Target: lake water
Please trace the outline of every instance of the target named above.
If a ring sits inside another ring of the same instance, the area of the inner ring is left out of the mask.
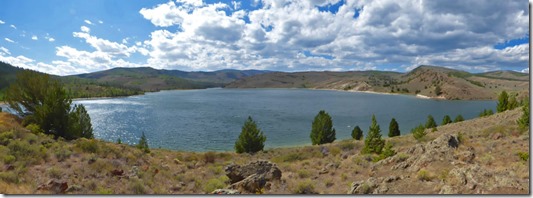
[[[143,131],[147,137],[151,148],[161,148],[192,151],[231,151],[245,121],[248,116],[252,116],[267,137],[266,148],[311,144],[309,136],[313,119],[320,110],[325,110],[331,115],[336,133],[337,140],[351,138],[350,134],[355,125],[359,125],[366,135],[371,121],[371,115],[375,114],[384,137],[388,134],[389,121],[394,117],[398,121],[402,135],[406,134],[417,125],[425,122],[430,113],[439,125],[444,115],[448,114],[454,119],[459,113],[466,119],[477,117],[478,113],[484,109],[495,109],[496,101],[450,101],[422,99],[411,96],[347,92],[323,90],[291,89],[206,89],[197,90],[163,91],[144,95],[120,98],[82,100],[74,101],[85,105],[91,117],[96,138],[115,142],[119,138],[125,143],[136,144]]]

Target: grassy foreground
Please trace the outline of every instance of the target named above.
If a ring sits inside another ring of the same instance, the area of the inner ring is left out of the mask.
[[[145,153],[132,146],[95,140],[80,139],[72,141],[57,140],[22,127],[18,118],[6,113],[0,113],[0,194],[41,194],[58,193],[52,189],[42,188],[52,180],[59,180],[68,182],[67,194],[203,194],[228,186],[228,179],[224,172],[224,167],[232,163],[243,165],[253,161],[263,159],[276,163],[282,172],[281,181],[257,193],[276,194],[310,193],[333,194],[346,194],[354,181],[366,181],[365,192],[370,193],[374,192],[392,194],[418,194],[456,193],[471,194],[486,193],[490,194],[529,193],[529,133],[518,129],[516,122],[522,112],[518,109],[489,116],[438,127],[436,132],[426,131],[428,135],[420,142],[416,141],[411,134],[392,138],[385,138],[397,152],[396,156],[377,162],[372,162],[372,156],[360,154],[364,141],[344,140],[319,146],[310,146],[272,149],[252,155],[227,152],[208,152],[204,153],[171,151],[162,149],[151,149],[151,153]],[[448,155],[431,154],[429,149],[419,153],[418,148],[446,134],[455,135],[460,141],[460,145]],[[394,175],[394,180],[379,186],[367,185],[371,179],[387,178]],[[437,157],[419,164],[416,160],[430,154]],[[413,162],[410,167],[403,169],[397,167],[405,162]],[[379,191],[385,185],[386,189]]]

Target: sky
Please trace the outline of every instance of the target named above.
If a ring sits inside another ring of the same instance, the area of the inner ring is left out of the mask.
[[[119,67],[148,67],[189,71],[211,71],[223,69],[253,69],[283,71],[326,71],[379,70],[407,72],[421,65],[436,65],[473,72],[507,70],[529,72],[529,25],[528,0],[448,0],[444,1],[422,0],[247,0],[240,1],[224,0],[160,0],[146,1],[112,0],[73,1],[61,0],[2,0],[0,8],[0,60],[21,67],[58,75],[69,75],[99,71]]]

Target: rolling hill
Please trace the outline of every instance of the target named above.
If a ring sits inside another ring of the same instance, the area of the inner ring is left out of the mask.
[[[225,88],[299,88],[330,89],[350,91],[366,91],[401,94],[415,94],[432,98],[476,100],[496,99],[498,93],[504,90],[517,93],[521,96],[528,96],[529,80],[529,75],[516,72],[506,71],[498,71],[476,74],[440,67],[423,65],[407,73],[403,73],[380,71],[360,71],[338,72],[297,72],[293,73],[277,72],[262,74],[241,79],[228,84]]]

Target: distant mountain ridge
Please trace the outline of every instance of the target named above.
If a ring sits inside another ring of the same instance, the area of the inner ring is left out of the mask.
[[[496,99],[498,93],[504,90],[517,93],[523,96],[529,95],[529,74],[523,74],[518,72],[504,71],[495,71],[475,74],[464,71],[435,66],[422,65],[406,73],[383,71],[358,71],[336,72],[276,72],[252,76],[241,79],[228,84],[225,88],[301,88],[324,89],[332,89],[350,91],[367,91],[398,94],[410,94],[433,98],[450,99],[479,100]]]

